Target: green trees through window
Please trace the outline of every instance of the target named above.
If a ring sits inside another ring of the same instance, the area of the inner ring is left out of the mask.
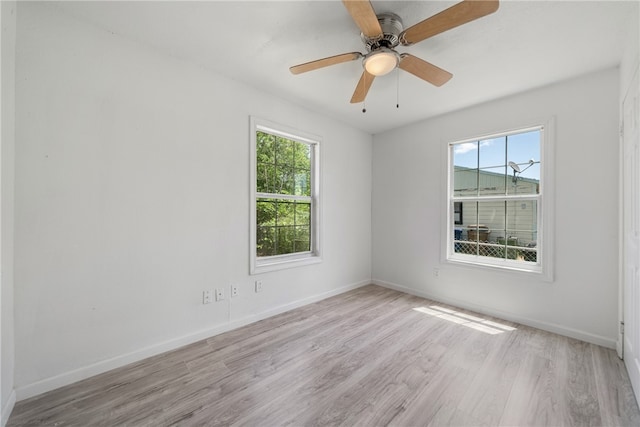
[[[262,257],[311,251],[312,211],[312,164],[313,148],[310,144],[296,141],[261,131],[256,131],[256,256]]]

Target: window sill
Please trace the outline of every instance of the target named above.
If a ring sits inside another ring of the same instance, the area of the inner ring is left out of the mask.
[[[252,275],[275,271],[292,268],[315,264],[322,262],[322,258],[317,255],[309,253],[301,254],[290,256],[279,256],[260,258],[256,259],[254,264],[251,267],[251,273]]]
[[[476,259],[461,257],[450,257],[446,259],[447,264],[455,265],[467,268],[480,269],[497,272],[522,276],[523,275],[528,276],[534,279],[541,280],[547,282],[552,282],[553,280],[551,276],[539,265],[534,263],[517,264],[510,262],[483,262]]]

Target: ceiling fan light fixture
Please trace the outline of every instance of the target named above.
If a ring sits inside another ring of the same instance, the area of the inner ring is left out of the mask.
[[[399,55],[394,51],[390,49],[382,48],[367,55],[363,62],[364,67],[367,72],[375,76],[382,76],[387,74],[396,68],[399,63]]]

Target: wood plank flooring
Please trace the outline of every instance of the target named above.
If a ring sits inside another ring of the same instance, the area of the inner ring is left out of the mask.
[[[624,366],[612,350],[371,285],[204,340],[17,403],[7,426],[211,426],[222,425],[255,426],[316,426],[335,425],[358,426],[463,426],[640,426],[640,415]]]

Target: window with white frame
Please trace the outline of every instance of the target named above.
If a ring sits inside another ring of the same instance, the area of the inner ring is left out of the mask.
[[[542,159],[545,132],[543,126],[539,126],[477,139],[449,143],[448,218],[447,260],[457,262],[540,273],[543,272],[543,205],[544,171]]]
[[[307,264],[320,261],[319,230],[319,138],[253,117],[251,123],[251,183],[252,187],[251,208],[251,272],[256,273]]]

